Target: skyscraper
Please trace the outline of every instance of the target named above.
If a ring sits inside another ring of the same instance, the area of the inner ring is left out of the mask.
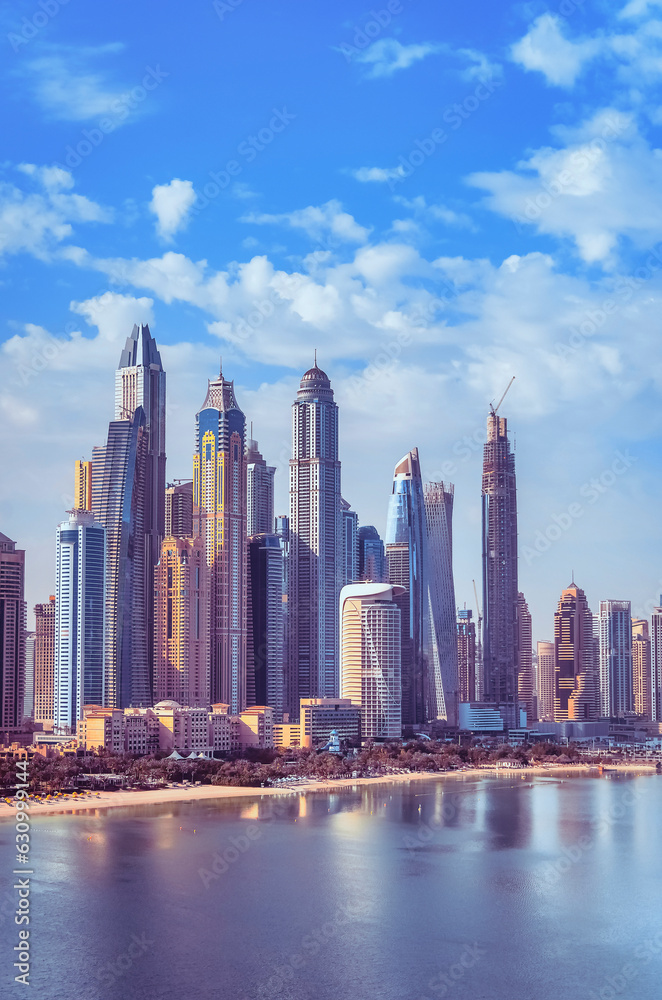
[[[0,532],[0,729],[7,731],[20,729],[23,719],[23,706],[25,679],[25,641],[26,607],[24,598],[25,550],[16,550],[16,543]]]
[[[475,623],[472,619],[472,611],[467,609],[460,609],[457,613],[457,638],[459,689],[459,700],[464,703],[476,701],[476,636]]]
[[[633,681],[633,697],[634,711],[649,721],[652,716],[652,686],[651,663],[651,644],[648,621],[640,619],[632,619],[632,659]]]
[[[183,706],[205,708],[210,705],[209,668],[209,599],[208,572],[204,539],[166,537],[162,543],[161,557],[155,571],[155,662],[154,701],[173,700]]]
[[[25,634],[25,680],[23,710],[23,721],[27,720],[32,721],[34,714],[34,679],[35,657],[35,631],[27,631]]]
[[[283,593],[283,552],[278,535],[264,533],[249,538],[248,592],[247,705],[267,705],[274,709],[274,721],[282,723],[284,707],[285,689],[283,628],[284,624]]]
[[[523,593],[518,593],[516,612],[517,630],[517,637],[518,697],[519,703],[524,705],[527,713],[527,725],[536,719],[535,702],[535,688],[533,668],[532,621],[528,606]]]
[[[358,516],[349,503],[341,498],[343,551],[342,549],[343,585],[357,581],[359,577],[358,532]]]
[[[621,716],[633,710],[632,653],[632,626],[630,601],[600,601],[596,625],[599,644],[600,685],[601,716]]]
[[[257,441],[251,438],[248,442],[247,463],[247,531],[249,536],[265,533],[270,534],[274,532],[274,481],[276,468],[267,464],[259,450]]]
[[[378,738],[400,738],[402,729],[401,708],[401,658],[400,611],[393,598],[400,595],[403,588],[385,583],[363,582],[345,586],[340,595],[341,648],[341,698],[348,699],[361,708],[361,735],[363,739]]]
[[[654,608],[651,617],[651,683],[652,687],[651,696],[651,717],[653,721],[660,721],[662,717],[662,595],[660,595],[660,605]]]
[[[452,559],[452,520],[454,489],[452,484],[440,482],[424,484],[424,500],[426,527],[426,550],[424,554],[427,597],[426,612],[427,621],[425,645],[429,684],[428,703],[428,718],[445,718],[449,726],[454,727],[458,724],[459,685],[455,598]]]
[[[194,533],[204,538],[210,586],[210,683],[212,703],[221,702],[229,704],[232,715],[240,713],[246,705],[247,573],[247,499],[246,420],[236,401],[233,382],[225,380],[221,371],[216,379],[209,382],[205,400],[196,417],[196,449],[193,468]]]
[[[74,509],[92,510],[92,462],[83,460],[77,460],[75,464],[75,482]]]
[[[555,643],[548,641],[537,641],[537,686],[538,716],[540,720],[549,721],[554,721],[555,673]]]
[[[293,456],[290,462],[290,540],[288,613],[289,619],[289,653],[292,682],[290,705],[292,712],[298,714],[300,698],[337,697],[339,685],[338,636],[338,602],[343,579],[342,554],[341,467],[338,458],[338,410],[328,376],[316,364],[303,375],[292,410],[293,428]]]
[[[584,592],[574,582],[562,592],[555,616],[555,687],[554,718],[555,722],[572,721],[591,721],[599,716],[599,680],[597,658],[597,645],[593,630],[593,617]]]
[[[427,595],[424,563],[426,540],[425,508],[418,449],[414,448],[395,466],[392,493],[389,502],[385,540],[386,570],[389,582],[401,589],[395,595],[394,599],[401,612],[401,630],[402,720],[403,726],[414,726],[428,721],[428,674],[425,656]]]
[[[494,409],[487,419],[487,441],[484,447],[482,486],[482,545],[484,624],[483,628],[484,700],[501,704],[508,725],[518,724],[517,647],[517,625],[516,614],[518,590],[517,553],[517,506],[515,460],[508,438],[506,418],[498,417]]]
[[[154,569],[160,557],[161,542],[165,534],[165,512],[166,456],[165,448],[166,376],[156,344],[146,324],[135,325],[122,353],[115,377],[115,420],[130,419],[141,406],[145,416],[146,447],[143,501],[145,616],[147,631],[147,658],[149,677],[149,695],[151,699],[153,681],[154,647]]]
[[[54,725],[54,658],[55,626],[55,595],[50,595],[48,603],[37,604],[34,609],[35,615],[35,666],[34,699],[34,722],[42,724],[44,730],[52,730]]]
[[[95,520],[106,529],[105,691],[103,703],[109,707],[146,707],[152,703],[152,689],[148,656],[148,632],[151,628],[147,615],[146,587],[153,585],[145,560],[144,505],[147,442],[144,410],[140,406],[130,418],[112,421],[109,425],[107,445],[93,448],[92,508]]]
[[[375,526],[361,526],[358,530],[359,574],[359,579],[366,581],[383,582],[385,575],[385,561],[384,544]]]
[[[193,485],[192,481],[182,481],[167,485],[165,493],[165,533],[164,537],[189,538],[193,537]]]
[[[69,514],[69,519],[58,526],[56,544],[56,590],[54,655],[54,724],[56,732],[67,734],[75,732],[85,704],[102,704],[104,695],[104,625],[105,603],[105,534],[103,526],[95,522],[93,514],[87,511],[74,509]]]

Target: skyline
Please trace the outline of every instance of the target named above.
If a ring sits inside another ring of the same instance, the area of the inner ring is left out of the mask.
[[[520,586],[532,611],[534,640],[551,640],[558,596],[574,574],[595,612],[600,600],[630,600],[635,617],[648,616],[662,589],[657,535],[658,431],[660,348],[655,333],[662,282],[657,100],[655,19],[644,5],[609,12],[576,8],[563,19],[539,9],[498,11],[481,3],[447,13],[404,5],[368,46],[353,43],[371,18],[345,2],[332,11],[305,11],[287,32],[270,6],[255,0],[250,22],[242,5],[221,20],[212,5],[191,16],[166,3],[168,32],[126,5],[69,18],[66,8],[16,50],[8,38],[10,99],[1,110],[7,144],[0,191],[5,304],[1,351],[2,457],[18,475],[3,477],[0,529],[25,550],[29,614],[54,591],[54,532],[73,503],[73,461],[91,455],[112,418],[112,373],[133,323],[150,323],[168,374],[168,480],[189,476],[196,413],[205,379],[215,376],[220,353],[267,464],[276,466],[276,513],[287,513],[290,403],[316,347],[338,403],[344,499],[384,537],[392,468],[402,454],[418,447],[424,480],[453,482],[456,601],[474,608],[472,579],[480,580],[480,478],[487,412],[516,374],[504,413],[517,439]],[[64,152],[103,120],[105,109],[142,84],[113,129],[78,164]],[[234,158],[242,170],[213,198],[203,188]],[[237,147],[266,128],[273,135],[250,161]],[[7,36],[35,12],[27,5],[4,15]],[[433,146],[432,131],[443,126],[448,141]],[[256,80],[249,74],[257,53],[264,71]],[[193,36],[200,52],[195,61],[185,51]],[[456,101],[467,116],[453,128]],[[214,102],[232,84],[233,101]]]

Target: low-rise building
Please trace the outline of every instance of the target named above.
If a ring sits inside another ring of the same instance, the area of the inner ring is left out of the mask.
[[[361,739],[361,708],[348,698],[309,698],[300,700],[300,746],[305,747],[315,747],[328,741],[331,731],[335,729],[338,733],[340,740],[346,740],[355,744]]]

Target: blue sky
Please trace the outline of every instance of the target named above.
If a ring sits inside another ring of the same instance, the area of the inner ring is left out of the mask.
[[[631,599],[638,614],[650,609],[662,589],[658,516],[659,472],[660,302],[662,295],[662,3],[636,0],[622,6],[583,2],[439,5],[414,0],[386,3],[285,4],[271,0],[94,5],[47,0],[12,4],[0,21],[3,153],[0,168],[0,436],[5,474],[0,485],[0,528],[28,551],[28,598],[31,604],[52,592],[54,528],[71,502],[74,461],[103,441],[112,412],[113,370],[133,322],[149,321],[168,370],[168,475],[190,475],[194,417],[220,356],[267,460],[277,465],[277,508],[286,511],[291,401],[315,346],[341,406],[343,492],[364,522],[383,530],[393,466],[407,449],[418,445],[425,477],[455,482],[456,600],[473,605],[471,579],[480,575],[480,449],[488,405],[517,376],[503,409],[516,442],[520,517],[520,583],[533,611],[534,638],[551,637],[555,604],[573,569],[595,609],[600,598]]]

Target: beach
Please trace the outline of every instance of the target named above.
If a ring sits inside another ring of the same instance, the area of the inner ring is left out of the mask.
[[[31,816],[105,812],[112,809],[177,802],[193,802],[214,799],[230,799],[299,794],[322,791],[346,790],[366,785],[398,784],[423,780],[449,780],[474,779],[482,776],[515,778],[521,780],[537,775],[552,774],[556,777],[581,773],[598,773],[598,765],[581,764],[539,765],[522,768],[511,768],[490,766],[438,772],[423,771],[412,773],[379,775],[371,777],[331,779],[314,779],[273,787],[245,787],[222,785],[202,785],[141,790],[127,790],[80,793],[76,796],[63,795],[51,800],[29,800]],[[655,765],[614,764],[606,766],[607,771],[655,773]],[[4,798],[0,802],[0,821],[14,819],[15,805],[8,805]]]

